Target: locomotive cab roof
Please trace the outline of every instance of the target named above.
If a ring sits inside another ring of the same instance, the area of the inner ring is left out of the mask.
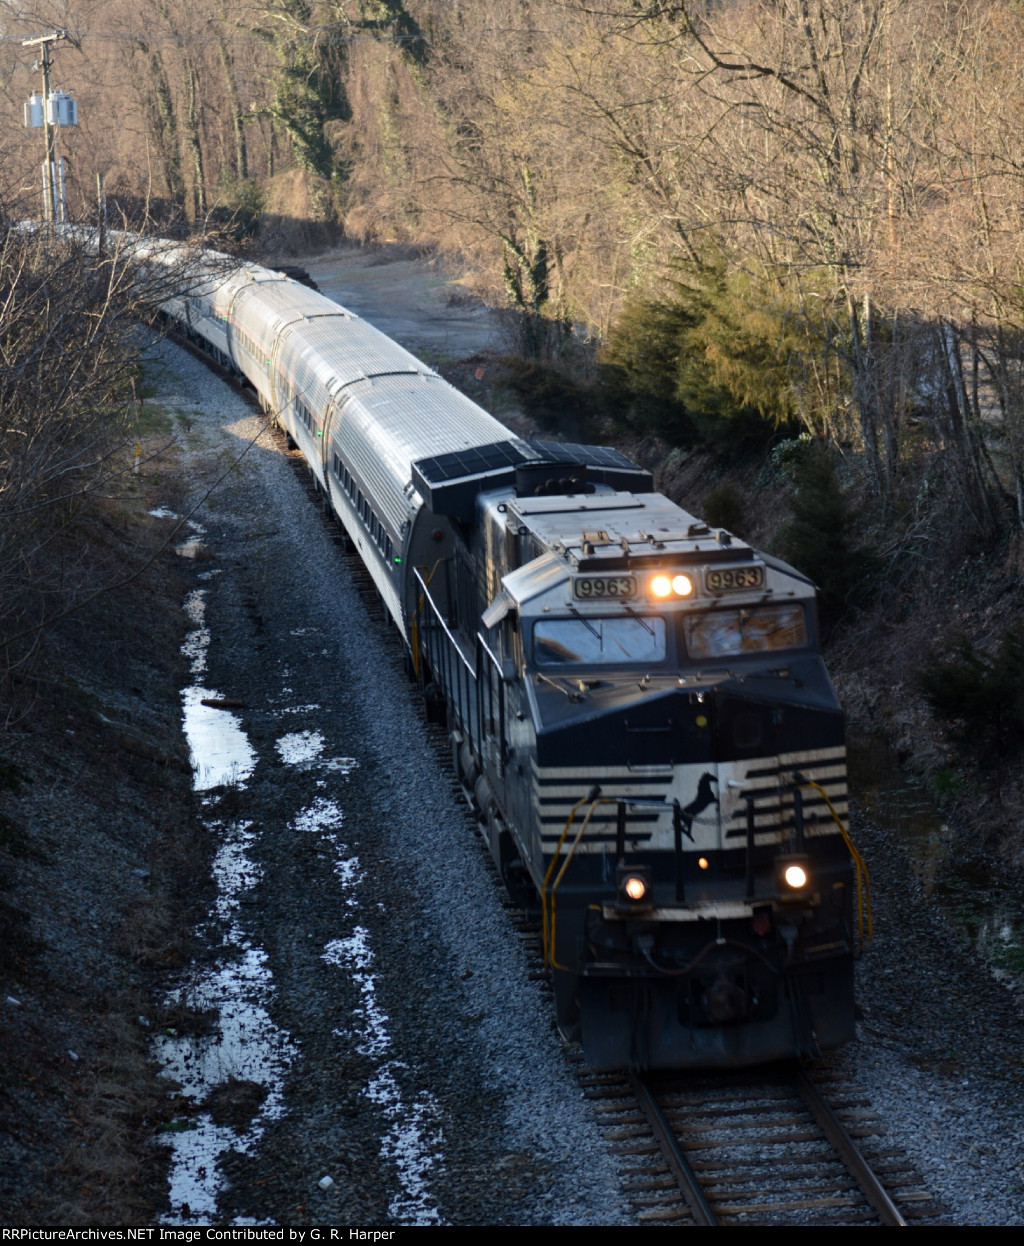
[[[655,560],[675,563],[745,561],[756,557],[749,545],[722,529],[714,530],[658,493],[598,493],[577,495],[519,498],[507,501],[508,526],[531,531],[539,547],[563,556],[576,570],[612,570]]]
[[[520,498],[498,489],[478,499],[492,521],[518,539],[523,563],[500,577],[500,588],[480,618],[485,628],[494,627],[513,610],[525,620],[550,615],[641,614],[759,607],[772,602],[813,601],[813,584],[786,563],[755,550],[723,529],[713,529],[661,495],[603,491],[593,493]]]

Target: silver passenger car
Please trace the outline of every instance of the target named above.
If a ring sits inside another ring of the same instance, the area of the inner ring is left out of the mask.
[[[169,313],[230,358],[234,368],[255,387],[262,404],[299,447],[371,573],[385,603],[403,635],[407,634],[407,604],[416,592],[411,567],[426,560],[432,565],[444,556],[450,540],[447,523],[433,523],[427,533],[419,522],[424,504],[412,480],[413,461],[514,438],[505,427],[402,347],[337,303],[269,269],[245,263],[221,279],[194,290]]]

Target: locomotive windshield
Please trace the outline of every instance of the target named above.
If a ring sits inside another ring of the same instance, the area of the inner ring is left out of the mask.
[[[665,661],[667,648],[665,620],[658,616],[642,616],[598,617],[590,615],[570,618],[546,618],[536,622],[533,629],[533,653],[537,666],[594,665],[632,663],[652,664]]]
[[[683,621],[684,638],[688,655],[695,659],[717,658],[804,647],[808,642],[804,610],[798,603],[726,610],[687,615]]]

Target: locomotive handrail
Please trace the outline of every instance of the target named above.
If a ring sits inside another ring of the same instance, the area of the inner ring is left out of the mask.
[[[497,675],[498,703],[499,768],[503,773],[508,754],[506,735],[506,698],[505,683],[501,662],[491,649],[481,633],[477,631],[476,640],[478,648],[477,659],[477,679],[478,713],[480,733],[480,750],[482,755],[485,730],[483,699],[483,668],[482,655],[486,655]],[[492,695],[492,673],[487,671],[488,694]]]
[[[410,620],[410,633],[412,640],[412,655],[414,671],[418,679],[420,675],[419,616],[424,606],[425,600],[429,600],[434,613],[443,628],[445,625],[429,592],[429,585],[434,575],[444,559],[439,558],[424,579],[423,573],[425,568],[413,567],[414,576],[421,586],[423,590]]]
[[[551,963],[548,954],[548,923],[547,900],[547,887],[561,851],[562,846],[578,811],[581,806],[594,797],[589,793],[577,801],[571,809],[549,865],[545,873],[541,888],[542,930],[542,954],[546,964]]]
[[[555,894],[598,805],[621,803],[618,798],[594,796],[589,793],[575,804],[568,817],[551,862],[545,874],[541,890],[542,914],[542,948],[545,960],[551,967],[564,970],[569,968],[556,962],[554,956],[556,921]],[[561,853],[561,849],[578,810],[589,799],[591,803],[564,862],[548,893],[547,889],[552,873]],[[550,903],[550,917],[546,911]]]
[[[419,654],[420,646],[419,616],[426,606],[434,623],[427,630],[426,646],[434,673],[450,696],[450,702],[458,722],[467,729],[474,742],[477,755],[483,757],[483,713],[480,668],[481,660],[479,648],[474,651],[475,666],[469,659],[443,616],[439,605],[430,593],[430,582],[444,559],[438,559],[428,574],[423,567],[413,567],[413,573],[422,589],[414,616],[410,623],[410,631],[415,653]],[[503,734],[504,728],[504,686],[499,691],[500,698],[499,717]]]
[[[422,568],[414,568],[414,575],[424,588],[425,595],[439,626],[451,643],[468,672],[475,677],[475,673],[472,665],[466,658],[450,629],[441,614],[437,604],[429,593],[429,582],[438,566],[446,560],[440,558],[425,580],[421,574]],[[417,613],[424,603],[424,597],[421,597]]]
[[[822,785],[795,773],[794,778],[800,785],[815,789],[823,798],[854,862],[857,891],[858,921],[859,940],[863,945],[864,939],[865,913],[867,921],[867,939],[873,938],[873,921],[870,891],[870,876],[865,862]]]
[[[481,647],[482,651],[488,656],[500,675],[502,670],[500,661],[487,644],[482,635],[478,632],[476,636],[477,641]]]

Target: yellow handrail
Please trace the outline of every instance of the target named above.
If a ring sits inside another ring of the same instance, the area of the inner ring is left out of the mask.
[[[865,912],[867,917],[867,939],[873,938],[873,923],[870,893],[870,878],[866,864],[834,807],[822,784],[806,779],[800,786],[813,788],[822,796],[844,840],[854,862],[857,891],[858,927],[860,942],[864,942]]]
[[[545,873],[541,889],[542,917],[542,952],[545,964],[550,963],[548,955],[548,923],[547,900],[547,887],[558,860],[565,839],[580,807],[587,802],[588,797],[584,796],[577,801],[571,809],[549,865]]]
[[[553,968],[564,969],[569,968],[557,963],[554,958],[556,923],[555,894],[598,805],[619,803],[616,798],[601,797],[593,798],[588,794],[577,801],[570,812],[543,880],[541,891],[542,911],[542,950],[545,962]],[[549,895],[548,888],[552,874],[558,862],[564,843],[578,810],[590,799],[590,806],[576,835],[568,854],[551,886]],[[550,902],[550,917],[548,909]]]

